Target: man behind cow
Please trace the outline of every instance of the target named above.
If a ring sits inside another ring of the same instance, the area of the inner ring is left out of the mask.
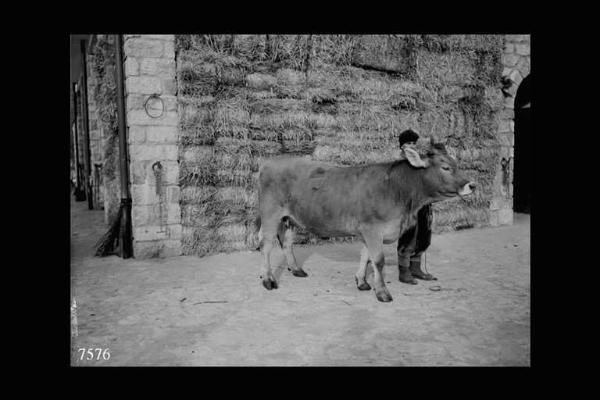
[[[430,244],[431,240],[432,210],[430,205],[426,205],[421,208],[417,215],[417,222],[415,226],[409,229],[399,238],[397,247],[399,276],[399,280],[406,283],[417,284],[416,278],[426,280],[438,280],[435,277],[421,270],[421,257]],[[410,129],[400,133],[399,140],[400,147],[404,155],[404,149],[408,147],[416,150],[415,148],[419,135]]]

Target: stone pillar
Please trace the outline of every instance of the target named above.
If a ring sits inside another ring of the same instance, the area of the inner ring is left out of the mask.
[[[496,190],[490,206],[490,224],[493,226],[513,224],[513,186],[512,182],[513,174],[514,140],[514,102],[518,87],[521,82],[530,73],[530,35],[506,35],[502,62],[504,67],[502,75],[504,86],[504,106],[499,115],[499,128],[498,135],[501,145],[499,163],[494,186]]]
[[[134,254],[135,258],[164,257],[180,255],[182,230],[179,200],[178,125],[176,72],[174,46],[174,35],[124,35],[124,59],[125,82],[132,204],[132,219],[134,243]],[[162,115],[153,117],[146,112],[145,103],[152,94],[158,95],[164,105]]]

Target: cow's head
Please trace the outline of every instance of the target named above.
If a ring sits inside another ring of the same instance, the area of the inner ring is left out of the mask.
[[[475,183],[466,179],[458,169],[457,163],[448,153],[443,143],[436,143],[432,137],[431,141],[425,158],[421,158],[415,150],[410,148],[405,148],[405,154],[407,159],[412,166],[416,168],[423,169],[423,182],[425,187],[425,191],[428,197],[432,198],[434,202],[458,196],[469,195],[475,188]]]

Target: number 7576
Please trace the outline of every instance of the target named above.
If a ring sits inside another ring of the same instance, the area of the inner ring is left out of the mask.
[[[95,359],[94,358],[94,350],[96,353],[96,360],[100,360],[101,356],[103,360],[107,360],[110,359],[110,353],[108,348],[104,349],[98,348],[93,349],[91,348],[87,349],[83,348],[79,348],[78,350],[79,352],[80,350],[81,354],[80,360],[84,360],[84,356],[87,361]]]

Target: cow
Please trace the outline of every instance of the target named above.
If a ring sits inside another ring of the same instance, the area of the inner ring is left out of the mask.
[[[436,143],[432,137],[426,156],[422,158],[414,149],[405,149],[405,159],[361,166],[335,166],[302,158],[277,158],[264,161],[259,170],[259,239],[264,260],[261,277],[263,286],[268,290],[277,289],[278,285],[271,270],[270,254],[277,241],[281,246],[289,269],[295,277],[307,277],[306,273],[297,263],[292,250],[295,228],[301,227],[321,237],[354,236],[363,242],[358,270],[355,275],[355,281],[359,290],[371,290],[370,285],[366,281],[366,267],[370,261],[374,266],[374,288],[377,299],[382,302],[391,302],[392,298],[384,282],[382,274],[384,264],[383,245],[397,241],[403,233],[416,224],[417,213],[424,205],[472,193],[476,185],[464,177],[442,143]]]

